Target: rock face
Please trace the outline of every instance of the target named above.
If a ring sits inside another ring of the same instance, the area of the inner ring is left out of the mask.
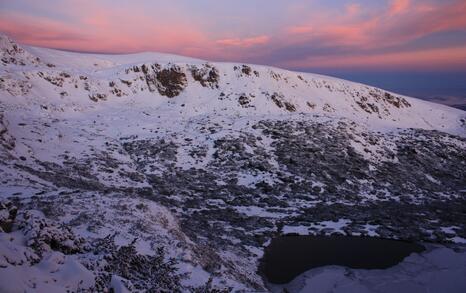
[[[291,103],[285,100],[283,94],[274,93],[270,98],[279,108],[284,108],[288,111],[290,112],[294,112],[296,111],[296,107]]]
[[[191,68],[191,73],[194,80],[198,82],[204,87],[209,87],[213,89],[218,88],[219,88],[219,80],[220,78],[218,69],[214,67],[215,66],[208,64],[206,64],[201,67],[193,65]]]
[[[460,247],[466,240],[465,212],[466,150],[465,114],[461,111],[431,104],[366,86],[320,76],[251,65],[214,63],[171,56],[142,54],[131,56],[81,55],[62,52],[70,60],[56,59],[50,51],[34,48],[33,59],[24,59],[25,64],[10,62],[0,66],[0,195],[11,203],[0,205],[1,244],[9,261],[0,264],[0,276],[23,270],[34,271],[45,262],[64,274],[69,264],[79,271],[72,283],[59,281],[62,291],[83,288],[96,291],[125,288],[135,292],[147,290],[206,292],[266,290],[264,280],[255,272],[264,247],[272,237],[288,233],[364,235],[440,243]],[[30,53],[8,45],[4,51],[13,56]],[[31,290],[31,279],[18,279],[18,289]],[[50,273],[44,272],[36,286],[52,282]]]
[[[15,206],[10,202],[0,202],[0,233],[3,232],[7,232],[7,233],[11,232],[13,225],[15,219],[17,214],[17,207]]]
[[[166,68],[162,68],[162,66],[158,64],[144,64],[140,67],[136,66],[126,72],[134,71],[132,72],[142,72],[144,79],[148,87],[149,91],[153,92],[157,90],[160,95],[172,98],[177,96],[187,87],[187,82],[186,75],[179,66],[175,65],[170,65]]]
[[[4,116],[3,113],[0,113],[0,145],[1,145],[5,148],[11,150],[15,147],[15,142],[14,137],[11,136],[8,132],[7,123],[5,118],[4,120]]]

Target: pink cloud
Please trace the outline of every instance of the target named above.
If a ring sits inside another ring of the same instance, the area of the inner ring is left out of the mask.
[[[407,12],[410,6],[411,2],[410,0],[391,0],[391,2],[388,14],[390,15],[394,15],[401,14]]]
[[[312,33],[314,30],[312,26],[308,25],[303,25],[301,26],[293,26],[289,28],[288,27],[288,32],[292,34],[305,34]]]
[[[358,15],[361,11],[361,5],[356,3],[351,3],[346,6],[346,13],[351,17]]]
[[[306,48],[317,48],[316,52],[321,52],[325,49],[346,52],[392,50],[397,46],[404,46],[412,41],[434,33],[455,30],[466,30],[466,0],[435,1],[413,0],[385,0],[383,5],[373,6],[361,5],[355,0],[337,10],[332,6],[315,6],[319,9],[312,9],[317,1],[301,2],[298,6],[290,4],[291,9],[283,12],[283,18],[275,21],[282,24],[282,29],[267,31],[268,25],[256,30],[255,36],[243,37],[248,32],[223,24],[222,28],[212,27],[212,23],[218,20],[213,16],[207,20],[194,18],[192,11],[181,9],[177,3],[162,5],[164,10],[160,7],[156,17],[142,5],[128,3],[107,7],[99,1],[87,0],[69,0],[58,3],[53,12],[61,17],[53,19],[23,13],[0,10],[0,29],[23,43],[40,46],[82,51],[124,53],[146,51],[158,51],[186,55],[208,59],[237,61],[246,60],[259,60],[268,54],[279,57],[270,57],[267,62],[275,65],[281,62],[278,58],[296,58],[297,65],[302,59],[306,60]],[[334,57],[327,63],[319,59],[312,59],[318,63],[330,66],[340,59],[344,67],[348,56]],[[360,63],[365,63],[364,58],[352,55]],[[376,57],[370,57],[366,63],[375,62]],[[231,23],[242,20],[240,16],[236,19],[230,19]],[[462,57],[457,54],[449,54],[450,58]],[[404,53],[399,57],[402,59],[408,53]],[[425,58],[429,57],[425,54],[421,54]]]
[[[436,70],[441,68],[458,69],[464,69],[466,66],[466,46],[454,47],[400,52],[365,54],[350,54],[335,56],[330,58],[319,56],[312,56],[302,60],[295,60],[284,63],[282,66],[289,67],[307,67],[342,68],[367,69],[369,68],[376,69],[381,67],[386,68],[409,69],[421,69]]]
[[[184,49],[206,42],[206,38],[202,32],[191,26],[186,26],[182,24],[160,25],[149,22],[142,17],[133,15],[125,16],[125,21],[120,23],[114,21],[122,18],[111,12],[96,11],[83,19],[80,27],[75,26],[62,22],[39,17],[19,14],[13,14],[5,15],[0,12],[0,30],[16,38],[19,42],[31,45],[90,52],[102,52],[121,53],[147,51],[168,51],[182,54]],[[92,27],[90,30],[83,29],[82,25]],[[139,27],[140,31],[135,33],[134,27]]]
[[[44,18],[36,17],[32,17],[24,15],[16,14],[2,15],[0,12],[0,31],[12,36],[14,36],[17,41],[24,43],[41,46],[60,46],[66,44],[73,44],[77,42],[88,41],[87,37],[79,32],[79,30],[72,26],[59,22]]]
[[[321,38],[331,43],[332,42],[337,41],[339,45],[362,45],[370,43],[371,37],[371,32],[377,28],[377,20],[373,19],[367,20],[356,23],[347,25],[334,25],[323,28],[319,33],[315,33]]]
[[[240,39],[242,38],[234,38],[217,40],[216,43],[223,46],[243,47],[244,48],[250,47],[254,46],[267,44],[270,40],[270,37],[265,35],[261,35],[261,36],[246,38]]]
[[[458,29],[466,29],[466,1],[458,0],[450,3],[424,4],[415,5],[409,0],[392,0],[388,10],[370,13],[362,11],[362,7],[355,4],[348,5],[345,14],[339,15],[323,11],[309,16],[311,22],[288,27],[285,31],[284,42],[298,40],[302,42],[310,42],[317,41],[329,46],[355,46],[361,48],[378,48],[397,45],[437,32]]]

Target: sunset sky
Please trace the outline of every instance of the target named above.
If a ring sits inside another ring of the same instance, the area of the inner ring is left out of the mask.
[[[0,30],[22,43],[76,51],[120,53],[148,51],[160,51],[203,58],[216,61],[237,61],[271,65],[304,71],[333,72],[466,72],[466,0],[355,0],[351,1],[335,0],[174,0],[170,1],[154,0],[135,0],[131,1],[115,0],[0,0]]]

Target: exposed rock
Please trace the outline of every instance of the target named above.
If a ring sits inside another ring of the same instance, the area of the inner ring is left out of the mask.
[[[280,108],[284,108],[288,111],[290,112],[294,112],[296,111],[296,107],[291,102],[287,101],[283,95],[284,94],[275,93],[270,96],[270,97],[273,102]]]
[[[144,64],[140,66],[134,66],[133,68],[127,69],[127,72],[132,71],[137,73],[141,72],[143,73],[143,77],[148,87],[150,92],[158,91],[160,95],[165,96],[172,98],[177,96],[186,88],[187,84],[187,79],[185,74],[180,66],[171,64],[164,68],[159,64],[155,63],[156,64]]]
[[[209,87],[213,89],[215,88],[219,88],[219,79],[220,77],[219,72],[216,68],[209,64],[205,64],[200,67],[200,68],[196,65],[191,66],[190,69],[193,78],[197,81],[204,87]]]
[[[154,255],[145,255],[139,254],[136,250],[134,241],[128,245],[117,248],[114,243],[116,242],[111,238],[111,243],[110,247],[105,247],[108,252],[104,258],[106,262],[105,270],[106,274],[101,275],[99,278],[109,279],[112,275],[116,275],[126,280],[125,287],[131,290],[155,292],[181,292],[180,276],[177,273],[176,263],[175,259],[166,259],[164,248],[160,247],[156,249]]]
[[[251,104],[252,98],[254,98],[254,97],[249,95],[249,96],[245,94],[241,94],[238,98],[238,103],[244,108],[254,107]]]
[[[38,76],[43,78],[45,80],[54,85],[58,87],[63,87],[64,81],[65,83],[64,77],[59,74],[57,77],[55,73],[50,73],[38,72]]]
[[[96,93],[94,94],[89,95],[89,97],[92,101],[97,102],[100,100],[106,101],[105,100],[107,99],[107,95],[105,94]]]
[[[41,62],[39,58],[34,56],[28,52],[5,35],[0,35],[0,59],[2,65],[7,65],[11,64],[23,66],[27,64],[32,64],[37,65]]]
[[[251,75],[252,70],[250,66],[244,65],[243,65],[241,69],[241,72],[246,75],[249,76]]]
[[[8,133],[8,130],[6,121],[4,118],[4,114],[0,112],[0,145],[4,147],[8,150],[10,150],[14,149],[15,145],[15,138]]]
[[[14,206],[12,202],[8,201],[2,201],[4,202],[0,202],[0,232],[4,232],[8,233],[11,232],[13,224],[15,220],[17,213],[18,210],[16,206]]]
[[[174,97],[179,95],[184,89],[187,85],[187,81],[185,73],[177,66],[175,65],[170,68],[166,68],[162,70],[156,74],[157,81],[156,86],[160,94],[169,97]]]

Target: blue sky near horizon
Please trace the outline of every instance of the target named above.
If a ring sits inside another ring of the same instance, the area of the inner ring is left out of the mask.
[[[321,70],[313,70],[315,72],[361,83],[367,84],[408,96],[415,97],[435,102],[452,106],[463,106],[463,109],[466,109],[466,72],[380,72],[349,72]]]

